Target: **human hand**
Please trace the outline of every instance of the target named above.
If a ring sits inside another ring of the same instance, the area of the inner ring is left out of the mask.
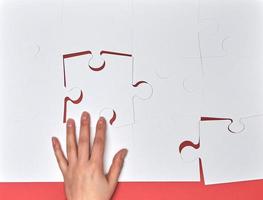
[[[75,122],[72,118],[67,121],[66,135],[67,133],[66,140],[67,158],[65,157],[59,141],[56,137],[52,137],[52,141],[53,147],[58,164],[63,175],[65,192],[68,200],[107,200],[111,199],[117,185],[119,176],[124,162],[124,159],[127,153],[127,149],[121,149],[114,157],[109,171],[105,176],[104,171],[104,164],[103,159],[105,143],[105,138],[106,124],[105,119],[101,117],[97,123],[96,129],[96,133],[92,148],[90,151],[90,115],[86,112],[82,112],[78,144],[76,140]]]

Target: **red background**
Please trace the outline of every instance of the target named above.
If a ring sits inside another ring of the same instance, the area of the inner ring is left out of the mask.
[[[200,175],[201,181],[199,182],[184,183],[174,182],[163,182],[125,183],[119,183],[119,184],[115,192],[113,200],[194,200],[192,199],[199,200],[263,200],[263,180],[257,181],[251,181],[235,183],[213,185],[207,186],[203,185],[204,180],[201,160],[199,160],[200,168]],[[0,200],[65,200],[63,183],[2,183],[0,186]]]
[[[226,184],[209,186],[205,186],[201,183],[149,183],[121,183],[119,184],[115,194],[113,200],[180,200],[194,200],[192,199],[201,200],[256,200],[263,199],[263,181],[253,181],[247,182]],[[0,199],[3,200],[65,200],[63,188],[63,183],[0,183]]]

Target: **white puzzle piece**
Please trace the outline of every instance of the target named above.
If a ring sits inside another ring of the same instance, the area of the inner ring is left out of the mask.
[[[200,0],[200,21],[205,24],[201,37],[201,42],[202,52],[204,57],[220,57],[232,55],[238,57],[261,57],[263,41],[262,36],[262,32],[263,18],[262,13],[263,5],[262,1],[238,0],[239,1],[217,0]]]
[[[151,63],[153,69],[157,71],[162,76],[167,76],[171,75],[169,69],[170,67],[175,65],[176,59],[181,58],[199,58],[200,54],[199,50],[198,35],[199,28],[198,19],[198,0],[184,0],[172,1],[168,0],[162,1],[157,0],[151,1],[141,1],[135,0],[133,3],[133,32],[134,52],[138,54],[136,57],[141,56],[146,60]],[[143,55],[139,54],[143,51]]]
[[[232,118],[236,122],[242,117],[263,113],[263,107],[262,100],[263,102],[262,71],[261,66],[263,62],[262,58],[253,60],[246,58],[241,58],[237,60],[232,58],[214,58],[206,61],[204,65],[205,72],[204,81],[204,96],[202,110],[202,115],[205,116],[219,117]]]
[[[177,72],[169,77],[161,77],[152,69],[152,65],[147,62],[143,57],[144,53],[142,52],[140,56],[135,56],[134,60],[135,70],[138,75],[139,80],[144,77],[150,83],[154,89],[152,96],[142,108],[144,112],[154,116],[158,116],[162,115],[166,117],[176,114],[200,116],[203,95],[202,90],[202,82],[200,68],[201,66],[199,60],[194,59],[184,60],[177,60],[173,63],[175,63],[173,70]]]
[[[143,119],[137,120],[133,127],[134,132],[133,137],[134,145],[132,151],[129,152],[133,163],[139,163],[133,166],[135,171],[131,180],[138,181],[142,181],[146,180],[151,181],[200,181],[198,165],[198,161],[184,162],[181,158],[178,148],[181,142],[185,140],[198,140],[198,131],[199,121],[198,117],[183,115],[177,115],[164,117],[160,115],[159,117],[155,117],[147,120],[147,124]]]
[[[94,68],[98,68],[102,66],[105,61],[102,56],[102,51],[104,51],[131,53],[132,25],[131,27],[132,17],[132,7],[131,0],[110,0],[112,1],[104,0],[79,0],[75,1],[69,0],[63,1],[62,26],[63,33],[62,35],[63,41],[62,46],[63,54],[74,52],[77,52],[89,50],[92,57],[88,64]]]
[[[196,157],[201,159],[202,163],[205,184],[209,185],[210,184],[227,183],[241,181],[245,181],[261,179],[263,178],[263,161],[262,157],[263,147],[263,137],[262,133],[263,129],[263,116],[256,116],[252,117],[244,118],[240,121],[244,124],[245,128],[242,133],[232,133],[227,130],[230,121],[226,120],[200,121],[200,138],[199,145],[195,145],[195,150],[190,145],[181,151],[185,150],[189,151],[191,147]]]
[[[69,104],[67,109],[68,113],[65,113],[69,116],[75,118],[80,115],[81,110],[89,110],[90,113],[97,118],[107,110],[111,111],[110,118],[108,119],[113,126],[117,127],[134,124],[134,108],[135,110],[134,99],[136,96],[145,99],[150,98],[152,94],[152,89],[150,84],[143,80],[137,81],[133,81],[133,68],[132,57],[128,56],[110,55],[103,55],[106,64],[104,68],[98,71],[91,69],[88,65],[91,55],[85,55],[76,57],[65,60],[65,71],[66,87],[68,88],[79,87],[83,92],[83,98],[79,105]],[[91,126],[95,126],[93,122]],[[140,90],[142,86],[144,89]],[[142,95],[139,95],[141,91]],[[143,95],[146,93],[146,96]]]

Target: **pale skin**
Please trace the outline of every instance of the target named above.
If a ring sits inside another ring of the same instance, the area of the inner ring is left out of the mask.
[[[66,150],[67,158],[64,154],[59,141],[56,137],[52,137],[52,142],[55,155],[60,169],[63,175],[65,192],[67,200],[110,200],[117,186],[119,177],[123,166],[125,157],[127,154],[127,149],[122,149],[115,154],[110,168],[107,174],[104,174],[104,164],[103,160],[105,144],[106,124],[105,120],[102,116],[97,122],[95,138],[92,147],[90,143],[90,116],[88,112],[82,112],[79,135],[79,139],[77,142],[76,136],[75,123],[73,119],[67,119],[66,138]]]

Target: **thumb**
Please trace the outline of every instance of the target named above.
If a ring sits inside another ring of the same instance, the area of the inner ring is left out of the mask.
[[[110,168],[107,176],[109,184],[113,186],[114,187],[116,187],[121,171],[123,166],[124,160],[128,152],[128,150],[126,149],[122,149],[117,153],[116,153],[114,157]]]

